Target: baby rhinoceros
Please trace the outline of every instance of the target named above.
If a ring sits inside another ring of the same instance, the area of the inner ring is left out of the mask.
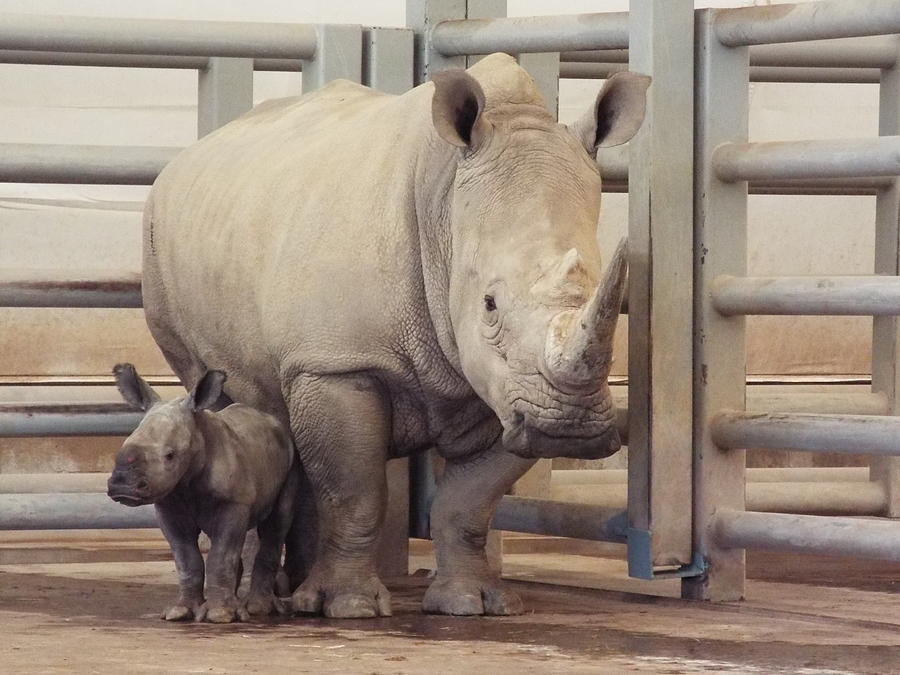
[[[274,591],[284,540],[291,523],[299,469],[291,437],[275,417],[236,402],[215,413],[211,409],[219,399],[226,377],[221,371],[207,371],[188,396],[164,403],[132,365],[125,363],[114,368],[117,386],[127,402],[147,412],[139,426],[123,444],[108,482],[108,495],[115,501],[130,506],[155,503],[159,524],[173,551],[180,585],[178,601],[163,612],[165,620],[194,620],[226,623],[282,609]],[[252,571],[250,589],[244,602],[239,602],[235,593],[240,579],[241,555],[246,533],[255,526],[259,534],[259,548]],[[206,568],[198,544],[200,531],[207,533],[211,542]]]

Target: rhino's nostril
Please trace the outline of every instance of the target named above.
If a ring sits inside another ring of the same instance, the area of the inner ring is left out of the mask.
[[[149,487],[149,483],[145,480],[141,480],[137,483],[136,488],[139,490],[143,490]]]

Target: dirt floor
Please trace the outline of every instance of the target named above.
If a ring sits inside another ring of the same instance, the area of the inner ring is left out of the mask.
[[[157,537],[138,533],[127,540],[107,533],[93,541],[78,537],[52,542],[24,539],[0,544],[0,563],[0,578],[0,673],[266,673],[271,672],[393,674],[517,673],[760,673],[814,675],[848,673],[900,673],[900,565],[868,564],[835,559],[756,555],[749,560],[751,577],[746,602],[718,605],[680,601],[676,581],[636,582],[625,578],[623,561],[608,557],[610,550],[584,548],[579,555],[562,554],[555,542],[512,542],[505,557],[505,573],[524,598],[529,614],[510,618],[453,618],[422,615],[418,607],[428,580],[423,574],[389,582],[394,598],[394,618],[342,621],[295,619],[223,626],[166,623],[158,619],[160,609],[173,597],[174,567]],[[410,569],[428,568],[432,563],[424,544],[414,547]],[[19,562],[43,559],[74,561],[61,563]]]

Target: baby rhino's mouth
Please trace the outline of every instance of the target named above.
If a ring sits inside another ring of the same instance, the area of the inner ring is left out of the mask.
[[[108,496],[115,502],[128,506],[140,506],[149,503],[146,499],[146,497],[139,496],[132,493],[122,492],[108,492]]]

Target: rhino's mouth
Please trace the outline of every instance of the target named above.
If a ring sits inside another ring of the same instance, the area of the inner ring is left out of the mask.
[[[108,492],[108,496],[114,501],[121,504],[134,507],[144,505],[150,503],[146,496],[137,495],[130,492]]]

